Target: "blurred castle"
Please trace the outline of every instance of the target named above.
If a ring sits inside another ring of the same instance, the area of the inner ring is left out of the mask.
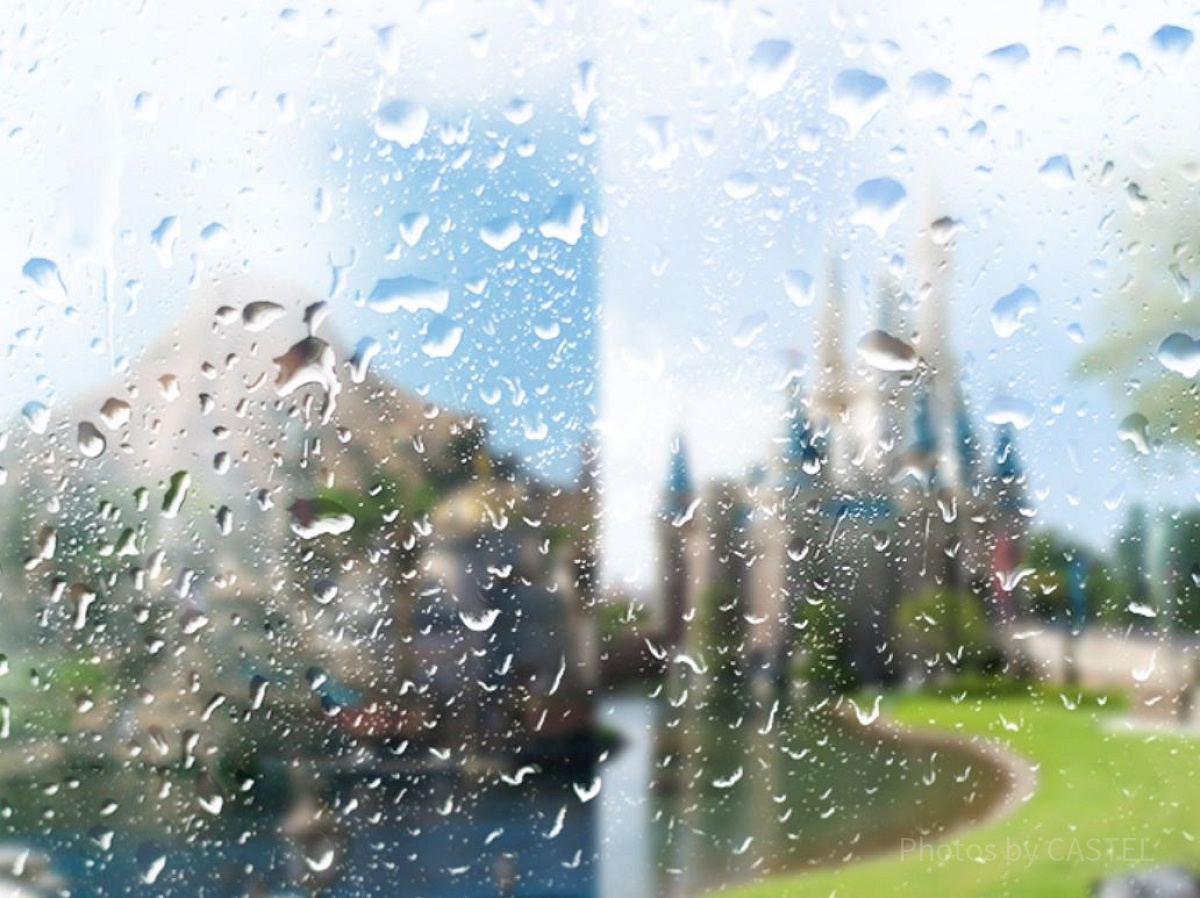
[[[977,436],[949,340],[946,288],[947,250],[935,222],[923,251],[916,328],[902,319],[898,289],[880,291],[877,328],[858,345],[862,364],[850,366],[842,348],[843,297],[836,268],[830,275],[827,295],[815,329],[815,382],[807,392],[793,382],[783,430],[771,458],[743,480],[722,480],[697,489],[689,473],[686,449],[681,438],[673,444],[658,531],[662,584],[663,639],[670,653],[698,648],[720,656],[704,663],[759,667],[785,683],[794,658],[803,650],[834,655],[859,681],[884,681],[920,664],[897,649],[895,612],[902,599],[935,589],[979,595],[988,620],[1002,623],[1014,615],[1012,589],[1024,531],[1024,480],[1009,424],[999,427],[993,452]],[[912,355],[870,365],[871,344],[883,336]],[[812,641],[818,617],[828,622],[833,633],[822,646]],[[916,330],[913,348],[890,337]],[[931,626],[954,627],[954,620],[931,622]]]

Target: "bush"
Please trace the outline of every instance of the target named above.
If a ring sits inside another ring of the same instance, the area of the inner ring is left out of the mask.
[[[938,588],[905,598],[898,605],[893,619],[899,653],[909,667],[918,667],[924,674],[940,669],[979,669],[992,652],[983,604],[979,597],[969,592]]]

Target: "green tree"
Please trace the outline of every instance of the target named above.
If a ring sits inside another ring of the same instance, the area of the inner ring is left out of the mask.
[[[1103,189],[1112,193],[1119,207],[1103,232],[1111,237],[1108,244],[1110,280],[1099,309],[1099,328],[1078,364],[1084,375],[1104,381],[1123,405],[1126,414],[1141,414],[1148,420],[1151,437],[1200,448],[1200,387],[1195,380],[1165,366],[1159,358],[1159,348],[1174,333],[1200,340],[1200,294],[1200,195],[1185,175],[1184,165],[1163,163],[1149,170],[1139,170],[1124,178],[1111,172],[1101,177]]]

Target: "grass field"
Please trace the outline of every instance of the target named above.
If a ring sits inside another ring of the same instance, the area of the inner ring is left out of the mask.
[[[729,891],[738,898],[779,898],[783,896],[937,896],[943,898],[962,896],[1086,896],[1092,884],[1104,875],[1134,867],[1181,863],[1200,868],[1200,737],[1123,731],[1114,726],[1125,714],[1104,698],[1036,691],[1032,693],[897,696],[884,704],[885,713],[901,724],[950,732],[969,740],[981,736],[1001,742],[1036,764],[1038,781],[1034,796],[997,821],[931,844],[941,857],[895,854],[843,867],[773,878]]]

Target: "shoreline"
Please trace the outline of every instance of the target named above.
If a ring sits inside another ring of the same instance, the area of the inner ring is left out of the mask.
[[[887,835],[855,847],[840,860],[822,860],[788,869],[780,869],[760,879],[739,879],[722,883],[701,891],[699,895],[718,894],[756,882],[766,884],[777,879],[785,879],[885,861],[901,850],[904,839],[929,839],[932,845],[942,844],[1003,820],[1035,795],[1038,785],[1038,768],[1030,759],[996,739],[974,739],[936,728],[904,724],[882,715],[870,724],[860,723],[852,709],[843,706],[838,708],[834,717],[851,732],[873,731],[881,738],[904,743],[907,747],[966,756],[989,774],[1004,779],[990,799],[977,808],[970,808],[961,816],[935,831],[923,833],[917,828],[898,838]]]

